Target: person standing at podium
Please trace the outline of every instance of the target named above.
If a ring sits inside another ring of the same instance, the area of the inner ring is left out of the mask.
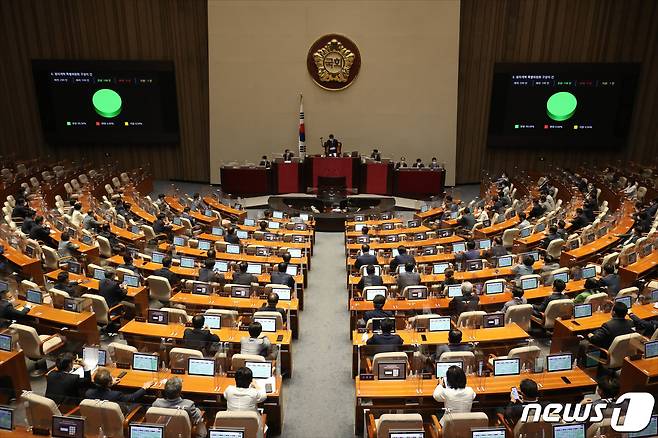
[[[396,163],[395,168],[396,170],[402,168],[406,168],[408,167],[405,157],[401,157],[399,162]]]
[[[370,157],[372,159],[375,161],[380,162],[382,158],[381,157],[381,153],[377,150],[379,149],[373,149],[373,150]]]
[[[288,149],[285,149],[283,155],[283,161],[286,162],[291,162],[293,158],[294,154]]]
[[[325,150],[325,155],[335,157],[339,156],[341,143],[336,139],[335,139],[333,134],[329,134],[329,139],[325,142],[324,146]]]

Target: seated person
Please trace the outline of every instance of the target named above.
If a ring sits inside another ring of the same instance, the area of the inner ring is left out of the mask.
[[[69,273],[66,271],[61,271],[57,274],[57,278],[53,285],[54,288],[61,291],[66,292],[71,296],[77,296],[76,286],[81,282],[77,281],[69,281]]]
[[[520,383],[518,393],[519,398],[514,398],[510,393],[510,401],[503,412],[506,420],[511,427],[514,428],[518,421],[521,419],[523,412],[525,406],[532,403],[540,403],[543,407],[546,403],[539,402],[539,392],[537,383],[531,379],[523,379]]]
[[[376,161],[381,161],[381,153],[377,150],[379,149],[373,149],[370,158]]]
[[[433,397],[438,403],[443,403],[446,410],[452,413],[466,413],[471,412],[472,403],[476,396],[476,394],[472,388],[466,385],[467,379],[463,369],[453,365],[447,370],[445,379],[441,377],[433,393]],[[444,424],[444,416],[440,420],[442,427]]]
[[[216,283],[220,282],[221,278],[221,274],[218,273],[213,270],[215,262],[215,260],[210,259],[206,259],[204,262],[203,267],[199,269],[198,281],[205,282],[212,282]]]
[[[213,345],[220,342],[220,338],[205,327],[205,318],[201,313],[192,317],[192,328],[186,328],[184,332],[183,340],[186,346],[190,348],[206,352],[212,349]]]
[[[241,347],[240,354],[247,354],[258,355],[266,357],[270,354],[271,342],[267,336],[261,336],[262,330],[262,325],[258,322],[253,322],[249,325],[248,330],[249,336],[242,337],[240,341]]]
[[[11,217],[14,218],[25,218],[29,213],[34,211],[28,207],[24,198],[18,198],[15,202],[15,206],[12,210]]]
[[[94,215],[94,214],[93,210],[89,209],[83,218],[82,223],[82,227],[86,230],[91,231],[97,229],[101,224],[101,222],[97,221]]]
[[[404,265],[408,263],[416,264],[415,259],[413,256],[407,253],[407,249],[402,244],[398,248],[398,255],[393,258],[390,263],[390,272],[396,272],[398,265]]]
[[[207,434],[205,423],[200,409],[196,407],[193,401],[181,398],[182,386],[182,380],[178,377],[172,377],[167,380],[162,393],[162,397],[155,400],[152,405],[154,407],[177,409],[182,409],[186,411],[189,417],[191,425],[196,428],[195,438],[205,438]]]
[[[476,311],[479,307],[479,297],[475,294],[473,294],[473,284],[467,281],[462,283],[462,296],[456,296],[449,302],[449,309],[452,314],[458,315],[466,311]]]
[[[366,268],[366,275],[362,275],[357,285],[358,289],[362,290],[366,287],[373,286],[383,286],[383,280],[380,276],[375,274],[376,271],[374,265],[368,265]]]
[[[397,280],[398,294],[401,295],[407,286],[415,286],[420,284],[421,277],[419,273],[414,271],[414,265],[408,262],[405,266],[405,270],[399,274]]]
[[[513,285],[512,288],[512,299],[505,303],[502,309],[502,313],[506,313],[510,307],[518,305],[527,304],[527,300],[524,296],[524,290],[520,287]]]
[[[289,149],[285,149],[283,155],[283,159],[285,162],[289,162],[292,161],[294,155]]]
[[[91,383],[91,376],[90,371],[85,369],[82,379],[79,375],[72,373],[75,358],[72,353],[67,352],[59,355],[56,361],[56,369],[47,374],[46,379],[47,384],[45,397],[49,398],[57,404],[65,403],[77,405],[80,399],[81,391],[87,388]]]
[[[25,305],[20,311],[15,309],[12,302],[10,301],[11,297],[11,293],[9,289],[0,292],[0,327],[9,326],[13,320],[22,321],[32,319],[26,315],[31,308],[29,305]]]
[[[527,219],[527,215],[523,212],[519,212],[518,215],[519,221],[520,221],[517,227],[520,231],[521,230],[530,226],[531,226],[530,222]]]
[[[228,243],[240,245],[241,241],[240,239],[235,232],[235,228],[231,227],[230,225],[226,230],[226,234],[224,237],[224,241]]]
[[[599,281],[599,287],[605,287],[609,297],[614,298],[617,294],[621,288],[621,280],[619,274],[616,273],[614,265],[610,264],[606,264],[603,268],[604,275]]]
[[[246,367],[240,367],[235,374],[235,385],[229,385],[225,390],[223,395],[226,400],[228,411],[250,411],[257,412],[258,404],[264,402],[267,398],[267,394],[264,388],[257,384],[253,379],[252,370]]]
[[[34,225],[30,231],[29,237],[31,239],[48,243],[50,242],[50,228],[44,225],[44,220],[43,216],[36,216],[34,221]]]
[[[373,318],[391,318],[395,316],[393,312],[382,310],[386,302],[386,297],[383,295],[376,295],[373,300],[374,310],[366,311],[364,317],[365,322]]]
[[[355,266],[356,271],[359,271],[362,266],[373,265],[379,264],[376,255],[370,253],[370,246],[367,244],[363,244],[361,250],[361,254],[357,256],[354,266]]]
[[[125,394],[120,391],[112,390],[111,387],[116,382],[112,377],[109,370],[103,367],[99,367],[96,371],[93,377],[94,386],[86,390],[84,398],[89,399],[102,400],[116,402],[134,402],[143,397],[148,389],[155,383],[151,380],[144,383],[141,388],[130,394]]]
[[[153,223],[153,231],[157,234],[166,234],[171,240],[173,237],[173,228],[171,224],[169,224],[168,219],[165,214],[161,212],[162,213],[158,213],[156,220]]]
[[[475,240],[469,239],[466,244],[466,252],[461,252],[456,254],[456,260],[461,261],[475,260],[481,258],[480,250],[476,248]]]
[[[270,292],[267,297],[267,302],[260,307],[258,311],[262,311],[279,312],[281,315],[285,326],[287,323],[287,313],[285,309],[277,307],[279,299],[278,293],[274,292]]]
[[[400,159],[401,160],[396,163],[395,168],[396,170],[402,168],[406,168],[408,167],[408,163],[407,165],[406,161],[405,157],[401,157]]]
[[[592,403],[592,407],[605,402],[609,406],[614,406],[620,392],[619,378],[613,374],[608,376],[603,376],[597,379],[598,383],[596,391],[600,398],[596,400],[592,400],[591,398],[584,398],[581,403],[586,404]],[[604,417],[609,418],[612,414],[612,408],[609,407],[603,411]]]
[[[470,208],[466,207],[463,210],[461,217],[457,219],[458,226],[467,230],[471,230],[476,223],[477,222],[475,217],[471,212]]]
[[[562,292],[565,290],[566,286],[565,282],[560,279],[555,279],[553,282],[552,294],[545,298],[542,303],[533,305],[533,313],[539,317],[543,317],[542,313],[543,314],[551,301],[567,298],[567,296]]]
[[[239,271],[233,273],[233,278],[231,282],[233,284],[246,285],[250,285],[253,283],[258,283],[258,278],[254,275],[250,273],[247,273],[248,265],[247,261],[243,261],[238,264]]]
[[[127,289],[114,279],[114,273],[108,270],[105,270],[105,278],[99,281],[99,289],[98,294],[104,298],[109,308],[111,308],[121,303],[125,298],[127,294]]]
[[[549,244],[554,240],[561,238],[559,234],[558,233],[558,227],[555,225],[551,225],[548,229],[546,236],[542,241],[540,245],[540,247],[544,249],[548,248]]]
[[[594,294],[599,293],[598,283],[596,279],[592,278],[586,279],[584,284],[585,290],[577,295],[574,299],[574,304],[579,304],[584,303],[587,297]]]
[[[444,291],[446,290],[446,286],[457,284],[461,283],[460,282],[454,278],[454,269],[450,268],[447,268],[444,272],[444,279],[443,281],[439,283],[439,290],[443,292]]]
[[[553,278],[552,272],[560,268],[559,261],[554,258],[550,255],[547,254],[544,259],[544,263],[540,270],[540,276],[541,274],[543,284],[547,286],[552,284]]]
[[[541,217],[544,213],[546,211],[544,207],[540,204],[540,200],[536,198],[534,199],[533,200],[533,206],[531,210],[528,215],[530,219],[537,219]]]
[[[389,352],[398,351],[398,346],[403,346],[403,339],[397,334],[391,334],[395,326],[395,320],[392,318],[381,319],[380,326],[382,333],[376,333],[367,340],[366,345],[378,345],[377,352]]]
[[[589,220],[585,214],[582,208],[577,208],[576,211],[576,216],[571,222],[571,231],[574,232],[582,228],[583,228],[589,224]]]
[[[165,256],[162,261],[162,268],[158,269],[153,272],[153,275],[163,277],[167,279],[171,287],[173,288],[178,285],[180,281],[180,277],[176,274],[172,272],[170,268],[172,263],[172,258],[169,256]]]
[[[266,155],[264,155],[261,157],[261,161],[259,162],[259,166],[262,166],[266,168],[270,168],[271,166],[271,164]]]
[[[533,267],[534,263],[534,258],[530,255],[522,255],[520,261],[522,262],[512,267],[512,274],[514,274],[514,278],[518,286],[522,285],[521,284],[520,278],[526,275],[530,275],[534,273]]]
[[[423,163],[422,162],[421,158],[417,158],[415,163],[411,166],[414,168],[423,168],[425,167]]]
[[[435,356],[437,362],[443,353],[450,352],[465,352],[472,351],[473,348],[471,344],[467,343],[462,343],[462,339],[463,335],[461,330],[455,328],[450,330],[448,336],[448,344],[442,344],[437,346]]]
[[[21,232],[26,235],[29,236],[30,232],[32,228],[35,224],[34,217],[35,217],[35,213],[34,211],[30,211],[26,216],[21,226]]]
[[[658,320],[656,319],[645,320],[640,318],[629,310],[629,315],[635,326],[637,331],[645,336],[650,339],[658,328]]]
[[[617,336],[633,333],[633,329],[634,325],[632,320],[626,318],[628,311],[627,306],[622,302],[617,302],[613,305],[612,312],[612,318],[606,322],[599,328],[588,334],[588,340],[582,341],[588,348],[590,344],[607,350]]]
[[[277,265],[277,270],[273,270],[271,273],[270,283],[275,284],[279,284],[288,286],[292,291],[295,286],[295,281],[294,277],[286,272],[287,264],[282,262]]]
[[[132,256],[129,254],[124,254],[122,257],[123,261],[124,262],[116,267],[119,268],[125,269],[131,271],[136,275],[140,275],[139,274],[138,268],[134,265]]]

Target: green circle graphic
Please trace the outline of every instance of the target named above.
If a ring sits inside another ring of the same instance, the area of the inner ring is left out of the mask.
[[[577,105],[577,98],[572,94],[564,91],[553,94],[548,100],[546,104],[547,110],[547,115],[552,119],[556,121],[563,121],[569,119],[574,115]]]
[[[120,95],[112,89],[100,89],[93,94],[92,101],[95,110],[101,117],[110,118],[117,116],[122,110],[122,100]]]

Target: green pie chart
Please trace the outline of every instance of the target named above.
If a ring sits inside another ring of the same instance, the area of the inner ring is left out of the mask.
[[[122,100],[120,95],[112,89],[100,89],[94,93],[92,99],[92,103],[96,112],[101,116],[107,118],[111,118],[116,116],[122,111]]]
[[[556,121],[563,121],[569,119],[574,115],[577,105],[577,98],[572,94],[564,91],[553,94],[548,100],[546,104],[547,114],[550,118]]]

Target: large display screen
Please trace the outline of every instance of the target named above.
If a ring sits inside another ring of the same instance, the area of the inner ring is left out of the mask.
[[[128,145],[153,143],[170,144],[179,142],[179,128],[174,67],[172,62],[160,61],[89,61],[67,60],[32,60],[33,73],[44,135],[47,142],[55,144],[97,144],[120,143]]]
[[[629,130],[635,96],[639,64],[495,64],[487,145],[491,147],[560,147],[608,148],[625,146]]]

